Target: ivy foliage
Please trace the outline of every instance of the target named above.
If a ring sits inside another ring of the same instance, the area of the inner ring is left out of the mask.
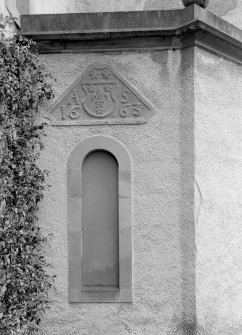
[[[44,133],[44,124],[37,124],[39,112],[39,106],[45,101],[52,98],[51,79],[37,53],[33,51],[34,43],[17,34],[7,38],[2,31],[0,43],[0,143],[1,147],[0,162],[0,334],[12,334],[31,335],[38,331],[38,327],[42,316],[49,304],[48,292],[54,280],[48,273],[47,269],[48,265],[41,253],[47,240],[42,236],[38,221],[38,215],[39,203],[43,197],[47,172],[40,169],[36,163],[43,148],[42,137]],[[5,28],[7,20],[1,19],[0,28]]]

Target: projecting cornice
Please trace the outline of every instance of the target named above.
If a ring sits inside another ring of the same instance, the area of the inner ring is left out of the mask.
[[[153,11],[119,12],[86,13],[64,14],[24,15],[21,18],[21,33],[26,36],[36,41],[40,53],[57,53],[70,52],[103,51],[145,50],[182,49],[189,47],[197,46],[231,59],[242,64],[242,31],[234,26],[214,15],[196,5],[193,5],[181,10]]]

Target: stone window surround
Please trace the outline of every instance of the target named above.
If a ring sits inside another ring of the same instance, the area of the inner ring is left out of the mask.
[[[68,258],[69,262],[69,303],[88,302],[132,302],[132,244],[131,199],[131,162],[129,154],[123,145],[114,138],[99,135],[87,138],[78,144],[71,153],[68,163],[68,236],[69,254]],[[91,151],[104,150],[110,152],[117,160],[119,167],[118,179],[119,189],[119,288],[82,287],[82,261],[81,257],[82,247],[82,229],[80,219],[82,216],[82,166],[85,158]]]

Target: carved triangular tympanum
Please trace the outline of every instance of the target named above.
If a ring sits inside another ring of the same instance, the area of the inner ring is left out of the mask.
[[[129,84],[109,66],[92,65],[82,74],[78,78],[48,109],[48,115],[45,116],[51,120],[51,124],[56,126],[69,125],[87,125],[110,124],[142,124],[147,122],[149,117],[153,115],[154,111],[153,107]]]

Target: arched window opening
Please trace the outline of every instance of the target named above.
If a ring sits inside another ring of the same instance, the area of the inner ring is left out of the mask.
[[[118,165],[117,161],[113,155],[106,151],[98,150],[100,151],[94,151],[87,155],[83,162],[82,171],[82,211],[83,215],[82,220],[82,255],[83,259],[82,268],[83,286],[94,286],[119,287],[119,224],[118,193]]]
[[[69,280],[69,302],[132,302],[132,238],[131,215],[131,163],[129,155],[121,143],[109,137],[101,136],[93,136],[78,144],[72,152],[68,164],[68,236]]]

